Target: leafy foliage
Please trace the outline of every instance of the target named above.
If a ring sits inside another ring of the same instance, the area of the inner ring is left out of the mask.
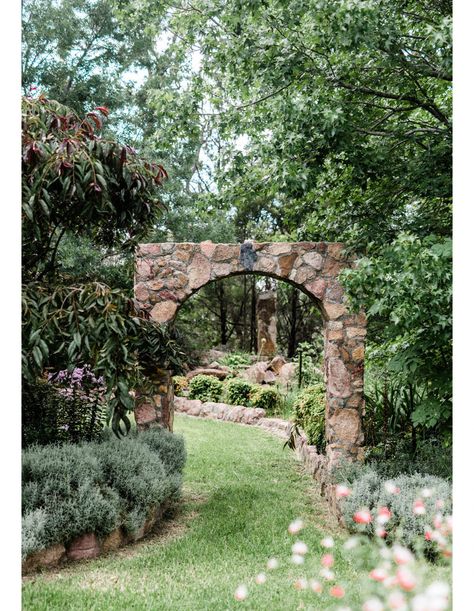
[[[225,383],[225,398],[228,403],[232,405],[250,406],[251,396],[252,390],[254,389],[254,385],[247,381],[239,378],[229,378]]]
[[[49,367],[59,370],[89,365],[96,375],[104,378],[113,430],[118,434],[131,428],[126,412],[134,407],[130,389],[147,383],[144,377],[152,366],[177,364],[176,353],[166,331],[138,314],[133,303],[122,291],[97,282],[69,284],[67,278],[57,272],[57,252],[65,234],[78,236],[87,235],[94,246],[108,248],[114,246],[121,251],[130,251],[156,220],[163,207],[157,199],[157,189],[167,175],[162,166],[142,160],[131,148],[97,135],[109,110],[101,106],[81,118],[69,109],[41,96],[37,99],[23,98],[23,335],[22,370],[24,379],[32,383]]]
[[[311,385],[317,382],[322,382],[322,376],[321,371],[318,365],[322,362],[323,346],[323,337],[321,331],[315,334],[312,342],[304,341],[299,344],[296,351],[296,361],[298,364],[298,381],[304,386]]]
[[[250,393],[250,405],[255,408],[265,409],[268,414],[278,413],[282,403],[282,396],[279,391],[275,388],[257,385],[254,385]]]
[[[72,388],[70,393],[66,394],[45,381],[39,381],[35,383],[29,383],[24,381],[22,391],[22,442],[23,448],[32,444],[44,445],[49,443],[64,442],[76,443],[100,438],[107,417],[107,408],[104,404],[102,397],[80,392]]]
[[[238,352],[234,351],[231,353],[226,355],[219,360],[224,365],[228,367],[232,370],[239,370],[251,365],[252,361],[250,353]]]
[[[23,188],[23,274],[25,279],[37,280],[54,271],[59,244],[66,230],[78,235],[88,235],[95,244],[132,250],[163,208],[157,197],[156,190],[166,176],[164,168],[157,164],[144,161],[131,148],[98,136],[108,109],[100,106],[82,118],[66,107],[40,96],[36,99],[23,98],[22,132]]]
[[[367,312],[368,317],[383,317],[384,323],[380,331],[378,347],[371,352],[371,359],[376,363],[385,363],[389,372],[407,388],[410,384],[416,396],[416,403],[410,417],[415,426],[429,428],[449,426],[452,409],[451,398],[452,338],[451,334],[452,320],[452,286],[451,239],[438,240],[433,235],[422,240],[409,235],[403,235],[389,247],[385,249],[383,257],[373,260],[368,258],[360,260],[356,273],[346,272],[344,278],[353,306],[369,305]]]
[[[124,422],[127,431],[131,428],[126,412],[133,409],[134,402],[129,389],[139,386],[146,388],[147,380],[145,374],[159,363],[171,367],[179,364],[179,351],[164,329],[152,322],[139,317],[133,302],[119,290],[97,283],[74,286],[56,285],[52,291],[50,287],[37,282],[25,286],[23,297],[23,377],[33,383],[47,365],[58,369],[65,366],[72,369],[76,364],[88,363],[97,376],[103,377],[107,390],[107,400],[114,430],[121,433],[120,420]]]
[[[294,416],[294,422],[296,426],[302,427],[307,436],[311,445],[315,445],[319,452],[323,452],[325,448],[325,413],[326,393],[324,384],[318,383],[307,387],[298,394],[293,404]]]
[[[173,376],[173,378],[174,392],[176,396],[183,396],[183,391],[185,391],[188,387],[188,381],[186,377],[184,376]]]
[[[150,19],[160,13],[159,7],[148,7],[148,22],[146,28],[138,21],[139,9],[133,2],[110,0],[25,0],[22,4],[23,30],[22,43],[22,80],[25,93],[32,87],[45,91],[47,95],[73,108],[78,112],[84,112],[98,104],[105,104],[122,116],[126,113],[126,107],[132,103],[136,85],[133,77],[138,68],[144,69],[156,66],[154,50],[155,28],[151,26]]]
[[[373,512],[374,522],[367,526],[367,533],[373,535],[376,521],[376,507],[387,507],[391,512],[392,516],[385,526],[388,541],[395,540],[417,551],[423,551],[429,554],[433,553],[434,548],[430,541],[424,539],[426,524],[433,524],[433,520],[437,514],[444,515],[450,515],[452,508],[452,497],[451,488],[448,482],[438,477],[418,473],[407,475],[401,475],[393,480],[393,485],[400,490],[396,495],[387,491],[384,484],[386,480],[377,471],[368,468],[359,477],[352,482],[352,490],[350,496],[342,501],[342,510],[346,526],[354,532],[358,532],[357,527],[352,518],[355,512],[364,507]],[[422,499],[425,512],[422,516],[415,514],[413,508],[415,501]],[[429,496],[423,498],[422,491],[429,490]]]
[[[30,448],[23,452],[22,485],[23,519],[23,556],[56,543],[67,543],[76,537],[89,532],[104,536],[120,525],[133,532],[142,526],[150,509],[158,505],[167,498],[174,498],[179,494],[182,472],[186,456],[183,438],[160,429],[154,429],[142,434],[132,436],[120,441],[114,438],[77,445],[64,444]]]
[[[221,396],[223,388],[223,383],[215,377],[202,374],[198,374],[189,381],[189,399],[198,399],[202,401],[218,402]]]

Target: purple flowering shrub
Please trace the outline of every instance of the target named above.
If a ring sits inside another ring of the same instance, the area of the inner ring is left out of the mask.
[[[102,377],[96,377],[91,369],[87,365],[69,371],[65,370],[50,373],[47,380],[41,380],[36,383],[24,383],[22,390],[22,441],[24,447],[35,443],[40,445],[62,442],[76,443],[100,438],[107,416],[107,407],[105,394],[106,388]]]

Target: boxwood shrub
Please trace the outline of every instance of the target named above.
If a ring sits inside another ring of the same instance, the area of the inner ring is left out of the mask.
[[[198,374],[189,381],[189,399],[198,399],[205,402],[218,402],[221,396],[223,388],[223,383],[215,377],[202,374]]]
[[[268,414],[273,414],[279,411],[282,404],[282,395],[276,388],[265,386],[254,385],[250,393],[250,402],[252,407],[265,409]]]
[[[160,504],[166,499],[177,498],[181,487],[181,478],[186,456],[183,438],[162,429],[155,429],[142,433],[136,433],[122,440],[107,436],[103,442],[87,442],[75,445],[70,444],[42,446],[33,446],[23,451],[22,480],[22,512],[23,516],[22,557],[56,543],[66,543],[83,534],[91,532],[104,536],[119,526],[123,526],[128,532],[136,532],[144,523],[149,509]]]
[[[245,380],[238,378],[229,378],[225,384],[225,399],[228,404],[250,407],[251,404],[250,399],[250,395],[254,387],[253,384]]]

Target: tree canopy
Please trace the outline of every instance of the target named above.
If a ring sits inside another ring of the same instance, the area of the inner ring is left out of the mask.
[[[365,306],[369,316],[368,361],[405,380],[416,378],[426,400],[414,416],[416,422],[449,422],[451,362],[451,106],[452,21],[450,1],[400,0],[256,0],[179,0],[168,5],[151,0],[86,0],[25,2],[24,86],[36,85],[46,94],[103,120],[98,106],[109,105],[116,120],[115,134],[126,134],[139,153],[160,160],[170,175],[161,195],[167,214],[147,224],[149,241],[181,241],[305,240],[343,241],[361,259],[358,268],[345,276],[345,284],[355,306]],[[117,238],[123,246],[131,245],[140,232],[139,211],[151,177],[142,167],[145,183],[129,217],[117,219],[114,180],[121,184],[119,149],[115,149],[117,167],[107,167],[107,191],[98,179],[84,185],[95,211],[110,209],[113,221],[101,223],[97,215],[92,235],[97,246],[109,245]],[[41,220],[38,230],[42,236],[58,235],[42,207],[51,205],[35,190],[33,202]],[[82,17],[76,31],[66,23],[68,11]],[[51,189],[60,189],[72,169],[65,167]],[[102,143],[96,157],[103,164]],[[84,119],[95,130],[95,118]],[[50,257],[54,251],[54,240],[47,248]]]

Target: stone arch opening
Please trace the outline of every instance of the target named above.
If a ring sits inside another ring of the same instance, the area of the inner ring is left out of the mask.
[[[364,407],[363,383],[366,319],[363,313],[354,314],[349,312],[345,303],[344,289],[338,279],[341,270],[352,265],[353,261],[343,255],[343,244],[322,242],[262,243],[247,241],[242,244],[216,244],[212,242],[141,244],[136,253],[135,296],[140,308],[148,312],[155,321],[166,324],[173,321],[181,305],[202,287],[213,281],[241,274],[258,274],[289,282],[312,298],[321,310],[323,321],[324,345],[324,374],[326,385],[326,424],[327,456],[330,464],[342,458],[353,461],[361,458],[363,441],[362,422]],[[149,409],[147,418],[158,422],[172,429],[173,410],[172,383],[163,371],[161,385],[163,390],[154,419]]]
[[[199,333],[203,333],[202,351],[209,350],[217,347],[218,350],[240,350],[246,352],[253,352],[262,359],[266,357],[270,359],[277,354],[291,358],[295,356],[298,343],[310,341],[311,333],[318,334],[317,342],[322,341],[322,330],[323,320],[319,300],[307,292],[303,292],[294,282],[282,279],[276,275],[258,271],[247,272],[241,271],[223,278],[213,279],[179,303],[173,320],[181,331],[193,338],[194,342],[198,343]],[[204,310],[208,316],[195,319],[191,313],[194,309],[196,303]],[[262,337],[271,344],[264,351],[261,341]],[[186,318],[190,318],[192,322],[182,322],[181,314],[184,309]],[[293,342],[290,337],[292,330],[294,334]],[[298,324],[291,330],[292,323]],[[297,298],[293,304],[295,292]]]

